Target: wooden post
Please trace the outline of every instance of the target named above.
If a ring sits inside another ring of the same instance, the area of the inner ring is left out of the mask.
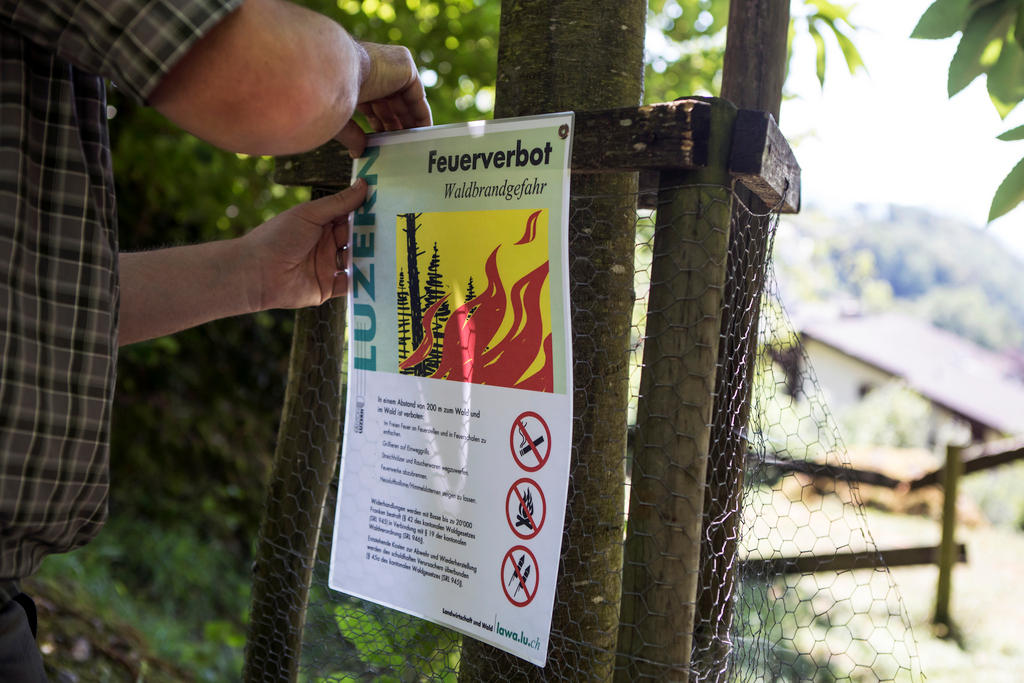
[[[339,458],[342,411],[342,349],[345,327],[345,298],[335,298],[319,307],[302,309],[296,313],[286,392],[270,484],[254,564],[249,633],[247,638],[243,674],[243,681],[297,681],[297,677],[310,582],[316,556],[324,504]]]
[[[633,299],[633,258],[635,235],[635,206],[625,204],[637,193],[636,173],[606,173],[573,177],[569,249],[574,366],[574,408],[571,470],[561,564],[559,568],[547,666],[544,670],[471,639],[465,639],[460,669],[461,681],[500,680],[608,680],[612,679],[621,579],[624,465],[628,390],[628,349]],[[505,117],[571,110],[581,111],[638,105],[642,94],[646,3],[642,0],[502,0],[495,117]]]
[[[736,108],[719,99],[712,105],[708,167],[702,171],[662,172],[659,181],[658,206],[630,496],[616,674],[617,682],[647,679],[683,681],[688,679],[701,540],[703,500],[721,322],[722,302],[732,205],[731,179],[728,172],[728,160]]]
[[[748,426],[758,332],[758,321],[768,245],[765,234],[758,230],[743,229],[747,209],[760,214],[771,209],[745,188],[737,187],[738,202],[733,209],[734,223],[729,250],[728,276],[724,298],[725,314],[722,319],[718,377],[704,511],[707,528],[702,536],[701,571],[693,648],[696,680],[715,681],[725,677],[730,659],[733,616],[739,563],[737,557]],[[766,111],[778,119],[786,70],[789,0],[731,0],[721,96],[740,108]]]
[[[943,497],[942,530],[938,560],[939,567],[935,610],[933,622],[943,636],[949,635],[953,631],[954,625],[950,612],[953,567],[957,559],[957,547],[955,542],[956,522],[956,501],[958,493],[958,484],[962,468],[962,446],[949,444],[947,448],[946,460],[943,477]]]

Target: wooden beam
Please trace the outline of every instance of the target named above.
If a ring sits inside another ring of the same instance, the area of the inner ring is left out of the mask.
[[[783,213],[799,213],[801,192],[800,183],[800,168],[790,147],[770,113],[753,110],[741,110],[738,114],[734,130],[730,167],[731,174],[751,190],[769,207]]]
[[[710,120],[710,103],[699,99],[684,99],[667,103],[593,111],[576,111],[571,166],[574,173],[606,173],[669,169],[690,170],[706,166]],[[345,149],[335,141],[330,143],[304,154],[281,157],[277,160],[274,180],[284,185],[347,187],[352,162]]]
[[[626,172],[664,169],[687,170],[702,168],[707,165],[711,118],[711,103],[702,99],[684,98],[673,102],[589,112],[576,112],[571,168],[574,173]]]
[[[279,184],[293,186],[312,186],[337,190],[348,186],[351,182],[352,160],[347,151],[341,144],[335,141],[330,141],[324,145],[308,152],[296,155],[284,156],[275,158],[274,181]]]
[[[706,167],[710,132],[710,103],[704,98],[684,98],[673,102],[576,113],[571,166],[575,174],[641,172],[641,208],[654,208],[653,199],[657,192],[657,172],[664,170],[696,170]],[[733,176],[753,191],[766,205],[787,213],[797,213],[800,203],[800,169],[791,149],[770,115],[756,111],[740,111],[734,133],[730,170]],[[277,158],[274,181],[283,185],[313,186],[338,189],[348,185],[351,174],[351,161],[345,148],[333,141],[309,152]]]
[[[979,444],[963,449],[963,467],[962,474],[965,475],[1003,465],[1011,463],[1024,458],[1024,442],[1020,439],[1010,439],[987,444]],[[944,471],[944,466],[909,482],[910,491],[929,486],[941,484]]]
[[[741,570],[745,575],[799,574],[822,572],[833,572],[857,569],[936,564],[939,556],[940,548],[932,546],[842,553],[825,556],[802,556],[761,559],[750,559],[741,561]],[[956,545],[956,561],[962,563],[967,561],[966,546],[961,543]]]
[[[878,472],[858,469],[844,465],[830,465],[809,461],[794,460],[768,456],[761,461],[757,454],[748,454],[748,462],[753,464],[776,468],[784,472],[797,472],[815,476],[827,477],[838,481],[863,483],[893,489],[900,487],[904,482]]]

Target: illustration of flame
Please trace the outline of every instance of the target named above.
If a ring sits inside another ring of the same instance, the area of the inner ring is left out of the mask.
[[[487,285],[484,291],[452,312],[445,326],[442,356],[438,368],[430,377],[439,379],[548,392],[553,390],[552,336],[543,334],[541,295],[550,267],[546,261],[513,284],[510,294],[512,319],[511,326],[501,339],[494,339],[509,312],[506,291],[497,266],[499,246],[492,251],[485,264]],[[434,342],[430,329],[432,320],[443,300],[434,304],[423,316],[422,323],[425,335],[422,342],[399,367],[405,369],[414,366],[427,357]],[[543,353],[543,367],[528,376],[523,376]]]
[[[541,210],[537,210],[528,217],[526,227],[524,234],[519,241],[514,244],[518,245],[526,244],[533,241],[536,237],[538,216],[543,212]]]
[[[519,506],[517,516],[516,527],[525,526],[530,530],[534,530],[534,526],[531,518],[535,510],[532,498],[532,489],[527,489],[526,493],[523,497],[523,501]]]

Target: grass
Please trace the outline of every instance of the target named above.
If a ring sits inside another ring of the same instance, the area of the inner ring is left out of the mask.
[[[144,520],[113,517],[98,537],[88,545],[73,552],[47,558],[29,590],[55,606],[50,610],[40,610],[40,640],[50,676],[59,681],[65,673],[84,681],[161,680],[157,671],[170,668],[170,680],[220,681],[237,679],[240,674],[249,586],[248,565],[220,543],[185,525],[168,528]],[[93,654],[87,657],[73,656],[74,645]],[[108,673],[100,671],[108,659],[114,659]],[[102,655],[121,651],[129,653],[111,658]]]
[[[957,540],[967,545],[968,563],[956,565],[953,575],[951,613],[961,636],[960,641],[938,635],[930,624],[934,609],[937,568],[933,566],[899,567],[891,570],[909,612],[917,641],[922,670],[930,683],[950,683],[971,680],[992,683],[1019,681],[1024,670],[1024,611],[1020,607],[1024,600],[1024,533],[1007,526],[988,526],[966,527],[962,525],[957,529]],[[880,548],[938,543],[940,531],[938,522],[925,518],[890,514],[869,508],[867,513],[868,524]]]

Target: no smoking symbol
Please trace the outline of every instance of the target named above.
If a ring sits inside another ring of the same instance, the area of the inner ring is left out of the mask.
[[[523,478],[514,483],[508,492],[506,502],[506,517],[512,531],[521,539],[528,540],[537,536],[543,526],[546,515],[546,503],[543,492],[536,482],[528,478]]]
[[[547,461],[551,453],[551,436],[549,427],[540,415],[532,411],[526,411],[514,420],[510,433],[510,448],[513,456],[519,466],[525,471],[532,472],[539,470]]]
[[[536,594],[539,581],[538,576],[539,572],[536,559],[532,552],[524,546],[519,545],[512,548],[506,553],[502,565],[502,581],[505,595],[512,604],[518,607],[525,607],[532,601]]]

